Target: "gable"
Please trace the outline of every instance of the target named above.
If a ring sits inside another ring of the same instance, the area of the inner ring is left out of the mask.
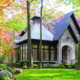
[[[68,29],[66,29],[65,32],[64,32],[59,40],[61,42],[63,42],[74,43],[73,37],[71,35]]]
[[[70,23],[75,34],[78,40],[79,40],[79,34],[77,29],[74,23],[72,18],[70,17],[67,22],[71,22]]]

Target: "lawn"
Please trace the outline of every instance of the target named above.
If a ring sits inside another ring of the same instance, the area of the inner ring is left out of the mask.
[[[51,68],[53,69],[48,68],[46,69],[23,69],[23,73],[21,74],[14,75],[16,76],[14,77],[18,80],[80,80],[80,69],[79,71],[74,69],[59,69]]]

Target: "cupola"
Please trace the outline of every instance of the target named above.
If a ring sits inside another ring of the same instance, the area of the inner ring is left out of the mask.
[[[33,24],[38,23],[40,23],[40,20],[41,16],[37,11],[34,16],[33,16],[31,20],[33,20]]]

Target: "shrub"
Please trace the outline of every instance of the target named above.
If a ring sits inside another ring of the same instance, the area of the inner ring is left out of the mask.
[[[77,64],[75,63],[76,64],[72,65],[73,68],[77,68]]]
[[[77,68],[77,64],[74,64],[74,67]]]
[[[2,54],[1,58],[1,62],[2,64],[5,58],[5,54]]]
[[[12,73],[6,70],[0,72],[3,73],[3,74],[8,76],[11,77],[12,77]]]
[[[58,65],[59,68],[63,68],[66,67],[62,64]]]
[[[35,68],[39,66],[37,64],[33,64],[34,69]]]
[[[14,67],[11,68],[15,71],[17,69]]]
[[[29,68],[27,66],[23,66],[24,69]]]
[[[72,65],[68,65],[68,68],[72,68]]]
[[[1,69],[0,67],[0,72],[3,71],[2,67]]]
[[[53,65],[49,65],[50,68],[54,66]]]
[[[47,67],[45,66],[47,65],[43,65],[43,68]]]
[[[22,63],[18,62],[17,61],[16,66],[20,67],[22,65],[20,64]]]
[[[9,66],[7,70],[11,72],[13,75],[15,73],[14,69],[13,69],[10,67]]]
[[[1,69],[6,70],[7,68],[8,67],[4,64],[0,64],[0,68],[3,68]]]
[[[12,67],[13,66],[13,62],[8,62],[7,65],[8,66]]]
[[[16,68],[15,73],[22,73],[22,70],[18,68]]]
[[[24,61],[23,66],[27,66],[27,63],[25,62]]]
[[[8,77],[5,73],[5,75],[2,73],[0,73],[0,80],[10,80],[9,75]]]

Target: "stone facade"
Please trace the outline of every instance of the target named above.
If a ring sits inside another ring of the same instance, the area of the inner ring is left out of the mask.
[[[71,17],[68,19],[68,22],[70,22],[72,26],[73,30],[74,31],[76,36],[77,36],[77,37],[79,41],[79,34],[73,21]]]
[[[64,54],[63,53],[65,52],[63,51],[64,52],[62,53],[63,47],[67,46],[66,50],[67,48],[66,52],[67,51],[66,59],[67,57],[66,63],[69,64],[73,64],[73,60],[75,60],[75,43],[68,29],[66,29],[66,30],[63,34],[59,40],[59,44],[57,46],[57,60],[60,65],[62,62],[62,60],[65,62],[64,58],[63,60],[62,58],[62,54],[63,54],[64,57]]]

